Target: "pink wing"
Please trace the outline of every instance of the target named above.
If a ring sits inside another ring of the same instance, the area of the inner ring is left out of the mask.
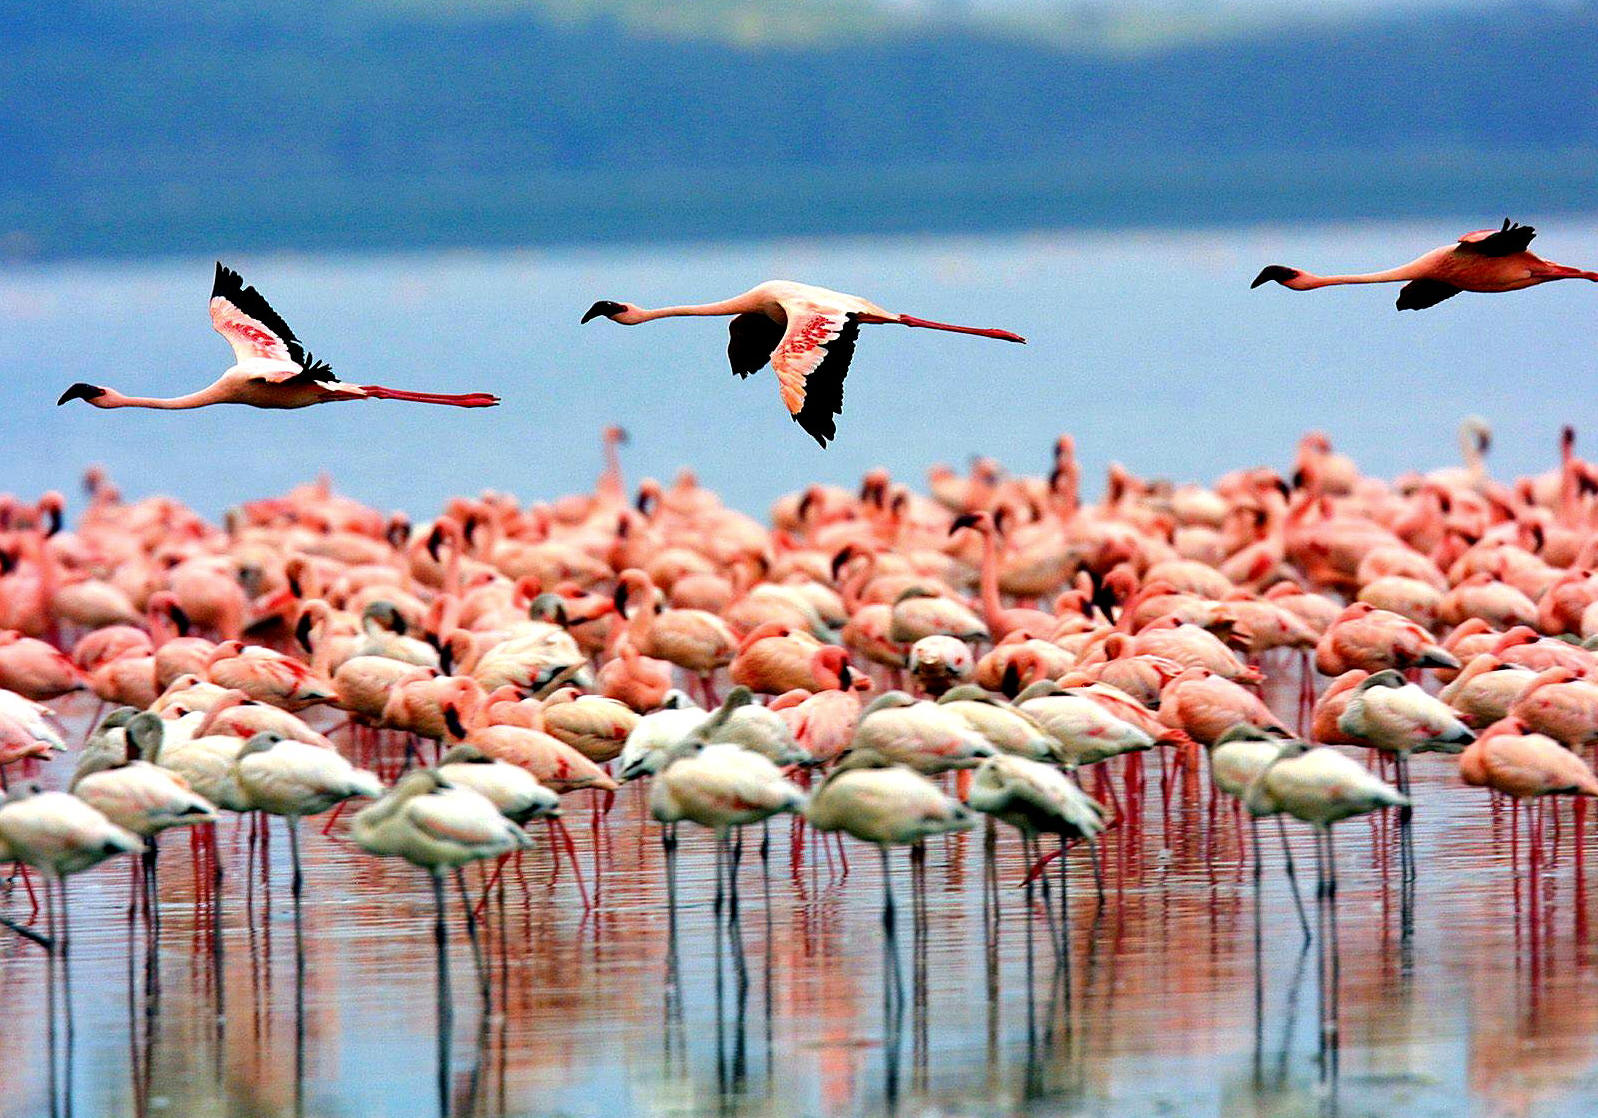
[[[218,262],[209,307],[213,326],[229,343],[239,364],[250,362],[251,379],[281,382],[302,375],[317,381],[332,382],[337,380],[327,364],[312,357],[285,321],[255,288],[244,284],[239,274]],[[264,362],[279,362],[276,368]]]
[[[210,302],[210,314],[213,326],[229,343],[239,361],[255,358],[292,361],[287,344],[263,324],[242,312],[224,297],[213,297]]]
[[[771,358],[784,404],[800,425],[824,447],[836,435],[833,416],[841,412],[844,381],[858,335],[859,323],[855,312],[809,306],[788,309],[787,327]]]

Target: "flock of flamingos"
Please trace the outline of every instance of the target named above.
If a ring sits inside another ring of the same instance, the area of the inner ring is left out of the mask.
[[[446,884],[480,861],[484,896],[541,819],[580,873],[560,809],[574,795],[601,813],[624,782],[643,781],[662,834],[673,905],[679,824],[709,828],[718,842],[718,891],[736,911],[742,828],[792,813],[794,843],[843,852],[837,832],[881,849],[885,938],[896,923],[890,851],[908,845],[918,879],[926,838],[996,820],[1026,847],[1028,910],[1040,890],[1062,959],[1069,951],[1068,863],[1092,871],[1105,904],[1099,840],[1134,819],[1145,788],[1144,753],[1157,760],[1162,797],[1183,780],[1252,825],[1257,868],[1260,819],[1301,821],[1315,832],[1314,933],[1288,856],[1299,922],[1321,943],[1322,1040],[1336,1045],[1336,823],[1369,812],[1392,812],[1406,880],[1414,880],[1409,755],[1445,753],[1463,781],[1515,801],[1598,796],[1598,780],[1583,757],[1598,738],[1598,470],[1579,458],[1568,428],[1554,469],[1504,485],[1485,470],[1486,425],[1471,420],[1462,433],[1466,465],[1387,481],[1363,476],[1319,434],[1303,438],[1292,470],[1240,469],[1209,487],[1145,480],[1114,466],[1101,501],[1084,503],[1072,438],[1061,436],[1046,475],[1009,474],[991,460],[931,472],[928,494],[875,470],[854,491],[819,484],[777,500],[767,524],[728,508],[686,472],[670,485],[623,486],[614,427],[605,433],[606,468],[593,492],[526,507],[502,493],[454,499],[427,524],[369,509],[318,484],[237,507],[218,527],[170,498],[127,501],[100,471],[87,475],[88,506],[68,530],[62,496],[0,501],[0,860],[17,862],[5,927],[46,951],[53,1037],[57,988],[70,1023],[68,879],[109,859],[135,854],[135,897],[152,943],[159,942],[158,836],[191,827],[196,871],[218,912],[227,882],[216,827],[233,815],[264,855],[268,816],[284,820],[300,906],[299,821],[311,815],[375,856],[404,858],[432,876],[442,1006],[447,1001]],[[860,324],[895,323],[1022,341],[1008,332],[931,323],[816,287],[773,281],[727,302],[652,310],[601,300],[586,314],[630,325],[672,315],[732,315],[729,360],[741,377],[771,363],[792,416],[825,446]],[[216,384],[189,397],[152,401],[81,383],[63,394],[100,407],[301,406],[362,397],[486,407],[498,398],[418,393],[338,382],[252,287],[218,264],[210,314],[239,360]],[[1505,291],[1559,278],[1598,278],[1530,255],[1531,229],[1506,222],[1385,273],[1324,277],[1272,265],[1256,281],[1303,287],[1405,280],[1398,307],[1425,307],[1460,291]],[[104,708],[71,749],[48,703],[87,689]],[[1295,710],[1271,709],[1262,698],[1266,674],[1298,681]],[[1533,849],[1542,843],[1543,811],[1525,811]]]

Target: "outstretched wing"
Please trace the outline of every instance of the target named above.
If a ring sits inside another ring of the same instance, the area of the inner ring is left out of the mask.
[[[746,378],[764,367],[781,341],[784,333],[783,327],[767,315],[757,312],[747,312],[735,316],[729,324],[728,358],[734,373],[741,378]]]
[[[238,362],[254,359],[292,362],[301,372],[288,375],[323,381],[336,381],[329,366],[310,355],[285,322],[253,286],[245,286],[240,275],[218,262],[209,307],[213,326],[230,344]],[[289,378],[270,376],[274,380]]]
[[[1415,309],[1426,309],[1458,294],[1462,289],[1446,282],[1429,279],[1416,279],[1404,285],[1399,292],[1396,304],[1398,310]]]
[[[1458,251],[1493,257],[1506,256],[1525,251],[1536,234],[1533,227],[1512,223],[1507,217],[1499,230],[1484,230],[1468,233],[1460,238]]]
[[[843,385],[858,337],[859,325],[856,313],[808,308],[797,313],[791,311],[783,337],[771,357],[771,364],[777,375],[783,401],[797,423],[823,447],[836,435],[834,416],[842,411]]]

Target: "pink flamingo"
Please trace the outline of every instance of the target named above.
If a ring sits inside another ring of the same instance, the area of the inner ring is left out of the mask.
[[[132,397],[108,388],[75,382],[58,398],[58,406],[77,398],[101,409],[133,407],[168,410],[183,410],[228,403],[271,409],[296,409],[322,403],[363,399],[387,399],[465,407],[497,406],[500,398],[486,393],[451,395],[405,391],[377,385],[356,386],[338,381],[327,362],[316,360],[255,288],[245,286],[239,274],[217,263],[209,311],[214,328],[231,344],[237,362],[206,388],[175,398]]]
[[[1405,282],[1396,302],[1397,310],[1428,308],[1463,291],[1502,292],[1517,290],[1560,279],[1585,279],[1598,281],[1598,272],[1587,271],[1546,261],[1527,250],[1536,233],[1532,227],[1513,223],[1507,217],[1500,229],[1474,231],[1461,236],[1456,244],[1441,246],[1400,267],[1372,273],[1323,276],[1279,265],[1269,265],[1258,274],[1251,287],[1274,281],[1296,291],[1345,284]]]
[[[789,281],[768,281],[738,296],[713,303],[650,309],[608,300],[597,301],[582,315],[583,324],[599,316],[627,326],[676,316],[732,316],[728,357],[735,375],[746,378],[770,363],[778,379],[782,398],[794,420],[823,447],[836,436],[834,415],[841,413],[843,386],[861,324],[895,324],[956,332],[1021,343],[1026,339],[1009,331],[953,325],[890,312],[860,297]]]

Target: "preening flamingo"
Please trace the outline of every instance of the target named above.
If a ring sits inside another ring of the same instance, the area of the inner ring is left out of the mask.
[[[1517,290],[1560,279],[1585,279],[1598,281],[1598,273],[1549,262],[1527,251],[1535,232],[1532,227],[1513,223],[1506,218],[1501,228],[1475,231],[1461,236],[1456,244],[1441,246],[1399,267],[1372,273],[1324,276],[1280,265],[1269,265],[1258,274],[1251,287],[1274,281],[1293,290],[1306,290],[1335,285],[1391,282],[1404,282],[1396,301],[1397,309],[1426,309],[1463,291],[1502,292]]]
[[[340,382],[326,362],[314,358],[256,288],[245,286],[239,274],[217,262],[209,313],[214,327],[233,347],[237,362],[206,388],[175,398],[132,397],[110,388],[78,382],[70,386],[57,401],[58,406],[76,398],[102,409],[133,407],[168,410],[183,410],[227,403],[272,409],[296,409],[322,403],[363,399],[387,399],[465,407],[497,406],[499,398],[486,392],[455,395],[415,392],[376,385],[359,386]]]
[[[782,398],[793,419],[823,447],[836,436],[834,416],[841,413],[844,382],[862,324],[894,324],[956,332],[1021,343],[1026,339],[1009,331],[953,325],[890,312],[860,297],[801,283],[769,280],[738,296],[713,303],[646,309],[632,304],[605,300],[596,301],[582,317],[583,324],[599,316],[627,326],[677,316],[732,316],[728,354],[733,373],[744,379],[770,363],[777,377]]]

